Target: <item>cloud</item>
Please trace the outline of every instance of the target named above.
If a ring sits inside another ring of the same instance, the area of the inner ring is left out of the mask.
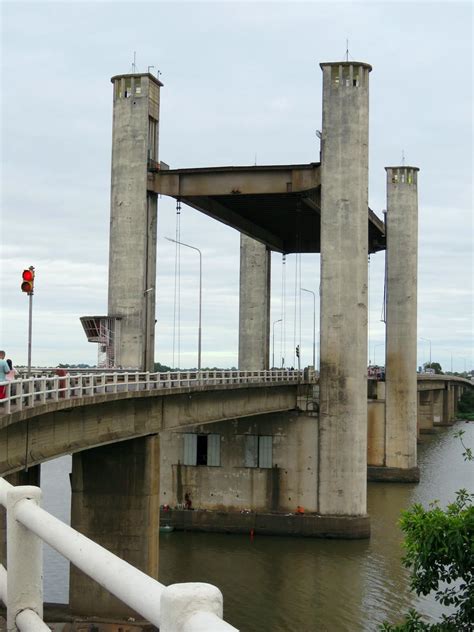
[[[149,19],[150,3],[3,3],[2,8],[2,251],[1,257],[2,343],[19,363],[26,360],[27,298],[18,291],[22,267],[34,264],[38,272],[35,298],[34,363],[95,362],[97,348],[86,341],[78,316],[106,313],[112,108],[111,75],[129,71],[135,50],[140,72],[150,64],[163,73],[159,155],[174,167],[252,164],[279,164],[317,161],[320,149],[313,131],[321,128],[321,74],[319,62],[343,57],[348,36],[350,56],[371,62],[370,165],[370,204],[380,215],[386,204],[384,166],[401,161],[402,149],[408,161],[420,167],[419,266],[419,332],[432,341],[433,355],[445,365],[453,357],[472,359],[472,145],[472,7],[463,3],[405,3],[253,3],[251,12],[247,3],[153,3],[153,20]],[[203,249],[203,363],[236,365],[238,337],[239,234],[190,209],[183,208],[181,238]],[[175,235],[175,202],[162,197],[159,202],[157,269],[157,358],[166,362],[172,354],[174,283],[174,249],[163,237]],[[195,253],[181,251],[181,316],[183,361],[195,363],[197,278]],[[384,325],[380,320],[383,297],[384,255],[370,257],[370,346],[384,341]],[[292,360],[294,341],[294,258],[287,258],[286,356]],[[302,300],[301,334],[304,365],[312,359],[312,301],[307,295]],[[281,317],[281,256],[273,255],[271,322]],[[319,256],[302,255],[302,284],[317,291],[319,284]],[[420,342],[419,356],[427,344]]]

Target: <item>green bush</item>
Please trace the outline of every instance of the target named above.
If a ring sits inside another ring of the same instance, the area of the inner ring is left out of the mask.
[[[427,595],[435,590],[435,599],[444,606],[454,607],[452,614],[444,614],[440,622],[432,624],[423,621],[420,614],[413,609],[408,612],[403,623],[393,626],[385,623],[381,629],[385,632],[416,632],[428,630],[432,632],[445,632],[474,631],[474,494],[469,493],[464,488],[456,493],[456,500],[445,509],[441,508],[436,500],[426,509],[418,503],[402,514],[400,522],[401,528],[405,535],[404,545],[406,553],[403,559],[404,566],[411,569],[410,588],[418,595]],[[455,434],[460,438],[464,450],[463,455],[465,461],[474,461],[473,451],[463,443],[463,430]]]
[[[462,395],[458,403],[458,412],[463,413],[474,413],[474,388],[468,388]]]

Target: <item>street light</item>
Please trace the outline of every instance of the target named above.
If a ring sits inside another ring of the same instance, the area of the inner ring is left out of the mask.
[[[317,370],[316,361],[316,304],[316,297],[315,292],[301,287],[301,291],[305,291],[313,295],[313,366],[314,370]]]
[[[431,339],[427,339],[422,337],[419,337],[420,340],[423,340],[429,343],[429,361],[430,367],[431,369],[432,360],[431,349]]]
[[[189,248],[194,250],[198,252],[199,256],[199,310],[198,333],[198,371],[202,370],[201,369],[201,353],[202,331],[201,325],[202,323],[202,253],[200,249],[191,245],[185,243],[168,237],[164,237],[169,241]]]
[[[274,341],[275,329],[275,325],[280,322],[282,322],[282,320],[281,318],[273,322],[272,331],[272,370],[275,366],[274,359]]]

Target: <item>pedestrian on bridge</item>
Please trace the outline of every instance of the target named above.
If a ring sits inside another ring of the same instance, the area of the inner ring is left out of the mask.
[[[7,381],[7,376],[11,371],[10,367],[5,358],[5,351],[0,350],[0,399],[4,399],[6,392],[6,386],[1,384]]]
[[[18,374],[18,372],[13,366],[12,360],[10,359],[6,359],[6,361],[10,369],[10,371],[6,376],[6,380],[11,382],[15,379]]]

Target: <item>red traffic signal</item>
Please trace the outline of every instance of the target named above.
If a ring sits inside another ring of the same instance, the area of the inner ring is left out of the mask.
[[[33,267],[24,270],[22,274],[22,278],[21,291],[32,295],[34,288],[34,279],[35,275]]]

